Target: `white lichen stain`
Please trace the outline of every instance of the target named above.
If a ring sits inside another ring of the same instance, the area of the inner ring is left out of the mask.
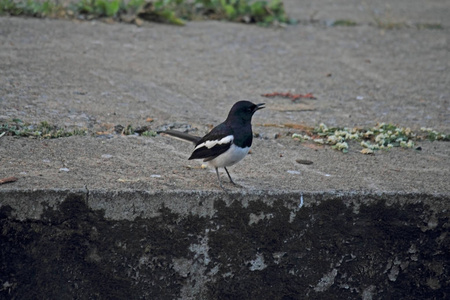
[[[374,291],[376,287],[373,285],[371,285],[367,287],[363,290],[362,296],[362,300],[372,300],[373,298]]]
[[[219,266],[214,266],[209,273],[210,277],[206,275],[207,271],[207,266],[211,261],[211,260],[208,254],[209,248],[208,242],[209,240],[208,236],[209,230],[205,230],[205,235],[200,239],[199,243],[190,245],[189,250],[194,253],[194,259],[180,258],[176,258],[172,260],[172,268],[182,277],[186,278],[185,282],[180,290],[180,299],[201,299],[204,297],[205,285],[209,282],[214,280],[213,275],[217,274],[219,270]]]
[[[353,204],[354,204],[353,207],[353,213],[356,215],[358,215],[360,211],[361,203],[354,201]]]
[[[189,276],[192,267],[193,261],[185,258],[175,258],[173,259],[172,260],[173,268],[181,277],[186,278]]]
[[[219,267],[217,264],[216,266],[212,268],[208,274],[208,276],[212,276],[216,275],[219,271]]]
[[[293,210],[292,212],[291,210],[289,218],[289,223],[291,223],[295,220],[296,214]]]
[[[149,258],[147,255],[144,255],[140,257],[139,260],[139,265],[138,265],[139,267],[144,266],[148,263],[150,259]]]
[[[396,281],[398,275],[400,271],[400,267],[401,261],[396,257],[393,262],[391,261],[389,261],[387,267],[386,266],[386,271],[389,270],[388,277],[390,281]]]
[[[95,248],[90,249],[89,253],[86,258],[87,261],[90,262],[98,263],[101,262],[102,259],[98,253],[98,251],[97,247],[93,247]]]
[[[415,244],[412,244],[409,249],[408,252],[410,255],[411,253],[410,259],[413,261],[418,261],[418,251]]]
[[[323,276],[318,283],[314,289],[317,292],[321,292],[325,291],[334,284],[335,277],[337,276],[338,270],[335,268],[333,268],[333,270]]]
[[[399,266],[395,265],[391,268],[391,269],[388,275],[389,280],[394,282],[394,280],[395,282],[399,273]]]
[[[204,265],[208,265],[211,260],[208,254],[209,249],[208,242],[209,238],[206,234],[202,239],[199,244],[192,244],[189,246],[189,250],[194,253],[195,253],[194,258],[196,260],[203,261]]]
[[[440,285],[439,279],[432,277],[431,277],[427,279],[426,283],[431,289],[436,290],[441,288],[441,283]]]
[[[265,263],[263,254],[257,253],[256,258],[253,260],[249,261],[250,265],[252,265],[248,268],[252,271],[259,271],[264,270],[267,266]]]
[[[272,254],[272,256],[274,260],[275,264],[280,264],[282,257],[287,253],[285,252],[276,252]]]
[[[223,278],[229,278],[227,277],[233,278],[234,276],[234,275],[231,271],[223,274],[222,275]]]
[[[273,214],[269,213],[270,214],[265,214],[262,212],[261,212],[258,214],[250,213],[249,217],[249,221],[248,225],[256,224],[260,221],[266,219],[271,219],[274,217]]]
[[[435,229],[438,225],[438,221],[435,215],[433,214],[428,222],[428,227],[430,230]]]

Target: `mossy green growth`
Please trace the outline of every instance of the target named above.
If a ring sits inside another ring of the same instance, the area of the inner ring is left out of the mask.
[[[123,129],[122,134],[127,135],[133,135],[135,134],[135,130],[133,126],[130,124],[128,125]]]
[[[38,138],[43,138],[47,139],[74,136],[83,136],[87,134],[87,129],[77,129],[69,130],[52,125],[50,125],[46,120],[36,125],[25,123],[19,119],[13,119],[11,123],[0,124],[0,135],[17,136],[23,137]]]
[[[423,29],[436,30],[440,30],[444,29],[443,25],[439,23],[417,23],[415,25],[417,29]]]
[[[218,15],[223,14],[227,20],[251,23],[253,22],[264,25],[271,24],[275,22],[284,23],[288,23],[289,21],[285,12],[283,4],[280,0],[273,0],[269,1],[261,0],[256,1],[240,0],[213,0],[209,1],[205,0],[197,0],[200,4],[204,4],[210,2],[209,8],[214,10]]]
[[[153,1],[145,0],[80,0],[66,7],[56,1],[22,0],[0,0],[0,14],[19,15],[24,15],[38,17],[81,17],[90,19],[99,18],[112,18],[118,21],[124,21],[123,15],[132,16],[125,19],[133,21],[138,18],[154,22],[164,22],[177,25],[184,25],[186,20],[211,19],[227,20],[236,22],[255,23],[266,25],[277,23],[291,23],[286,14],[281,0],[157,0]]]
[[[354,21],[346,19],[341,19],[343,20],[337,20],[332,23],[332,26],[339,26],[350,27],[357,26],[357,23]]]
[[[147,137],[153,137],[157,136],[157,132],[153,131],[145,131],[140,135]]]
[[[423,140],[436,141],[434,140],[450,141],[450,135],[446,135],[438,132],[430,128],[422,128],[420,133],[413,132],[410,128],[406,128],[391,124],[382,123],[368,129],[340,127],[329,127],[322,123],[317,127],[315,127],[310,138],[308,138],[297,133],[292,134],[292,138],[302,140],[307,140],[311,139],[316,143],[325,145],[329,145],[334,149],[347,153],[349,148],[348,142],[353,141],[358,142],[364,148],[360,151],[365,154],[371,154],[378,150],[387,150],[395,147],[410,148],[414,148],[417,141]]]
[[[431,128],[427,128],[423,127],[420,129],[424,134],[425,132],[425,139],[427,139],[431,141],[439,140],[444,141],[450,141],[450,135],[446,135],[435,130]]]
[[[74,4],[72,8],[76,13],[83,14],[92,15],[98,17],[116,17],[118,14],[120,9],[123,5],[123,0],[82,0]]]
[[[0,15],[5,14],[9,14],[15,16],[24,15],[36,17],[46,17],[54,15],[58,11],[59,7],[56,3],[47,0],[45,1],[34,1],[36,0],[18,1],[18,2],[11,0],[0,0]]]

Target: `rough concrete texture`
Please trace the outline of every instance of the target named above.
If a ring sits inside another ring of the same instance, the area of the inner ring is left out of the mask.
[[[449,274],[448,269],[448,197],[426,195],[398,194],[394,195],[309,193],[304,195],[309,201],[307,205],[299,207],[299,193],[235,193],[225,194],[214,192],[145,192],[73,191],[18,191],[0,194],[3,205],[0,211],[2,230],[2,295],[7,298],[20,299],[72,299],[75,295],[82,299],[375,299],[444,299],[448,297]]]
[[[89,128],[89,136],[44,140],[0,136],[0,177],[17,176],[18,182],[0,185],[1,251],[0,297],[22,299],[124,299],[393,299],[446,299],[450,282],[448,251],[450,152],[447,142],[418,142],[423,151],[397,148],[370,156],[360,155],[358,146],[352,143],[348,154],[289,138],[295,130],[283,124],[369,127],[383,121],[414,129],[426,126],[449,134],[450,60],[450,7],[446,1],[335,1],[291,1],[285,3],[291,17],[302,20],[299,25],[282,28],[267,28],[222,22],[192,22],[183,28],[151,23],[139,28],[131,25],[1,17],[0,22],[0,122],[17,118],[30,123],[45,121],[69,128]],[[186,160],[193,146],[167,137],[122,136],[112,132],[115,125],[150,126],[153,130],[175,123],[200,135],[223,120],[232,104],[241,98],[266,103],[267,108],[256,113],[253,122],[256,134],[252,153],[229,171],[242,188],[227,184],[228,192],[219,189],[214,172],[199,168],[200,163]],[[288,99],[260,97],[266,92],[312,93],[318,98],[294,103]],[[360,25],[353,27],[327,27],[336,19],[356,20]],[[374,25],[376,19],[406,25],[389,31]],[[414,25],[440,23],[443,29],[417,29]],[[310,159],[311,165],[297,164],[296,159]]]

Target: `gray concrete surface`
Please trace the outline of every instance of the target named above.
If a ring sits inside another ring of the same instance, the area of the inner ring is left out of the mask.
[[[282,127],[286,124],[372,127],[378,122],[393,123],[416,130],[423,126],[450,133],[450,20],[450,5],[445,1],[342,1],[286,1],[289,16],[302,20],[299,25],[282,28],[267,28],[222,22],[190,22],[185,28],[150,23],[142,27],[120,24],[0,17],[0,122],[17,118],[30,123],[48,122],[69,128],[88,128],[89,136],[43,140],[2,136],[0,140],[0,178],[17,176],[18,182],[0,185],[0,212],[2,223],[2,262],[9,275],[3,275],[1,293],[18,299],[33,290],[36,295],[80,295],[84,297],[119,298],[128,293],[135,300],[160,293],[161,299],[223,299],[240,296],[251,299],[271,294],[272,299],[333,299],[374,299],[412,296],[427,299],[443,298],[449,281],[448,260],[443,254],[448,247],[450,153],[448,142],[419,141],[422,151],[398,148],[368,156],[359,153],[357,145],[351,145],[349,154],[293,140],[288,136],[297,130]],[[114,125],[149,126],[154,129],[174,123],[192,127],[198,135],[206,133],[211,126],[222,122],[232,104],[241,98],[266,103],[267,108],[257,112],[253,119],[255,138],[252,153],[229,171],[242,188],[227,185],[229,194],[219,189],[214,172],[199,168],[201,162],[187,161],[192,145],[163,136],[149,137],[112,135]],[[263,93],[284,92],[312,93],[318,98],[294,103],[287,99],[260,97]],[[393,31],[375,26],[375,18],[407,25]],[[354,27],[329,27],[333,20],[351,19],[361,24]],[[441,23],[443,29],[415,29],[415,24]],[[51,277],[58,289],[38,278]],[[296,159],[310,159],[311,165],[297,164]],[[91,284],[103,278],[100,288]],[[299,209],[301,193],[305,206]],[[46,264],[52,258],[59,264]]]
[[[248,188],[265,189],[338,190],[415,191],[447,194],[450,188],[445,179],[449,174],[449,148],[446,143],[421,143],[423,149],[421,153],[397,149],[367,157],[354,152],[344,155],[329,149],[316,150],[285,137],[286,129],[257,126],[266,123],[280,125],[291,123],[313,126],[323,122],[331,126],[372,126],[379,122],[389,122],[416,129],[425,126],[449,132],[449,65],[448,28],[441,30],[425,30],[409,29],[386,31],[370,26],[328,28],[320,26],[295,26],[284,29],[272,29],[217,22],[193,22],[184,27],[150,24],[142,28],[120,24],[109,25],[97,22],[79,23],[69,21],[1,18],[1,120],[18,118],[31,123],[45,121],[62,126],[74,126],[89,128],[91,133],[105,131],[117,124],[148,125],[154,127],[175,122],[198,128],[198,134],[206,133],[209,125],[223,121],[231,105],[240,98],[267,103],[267,109],[258,112],[254,118],[254,130],[266,139],[255,139],[253,154],[231,170],[235,179]],[[160,136],[153,138],[116,136],[113,140],[92,137],[55,140],[30,140],[2,137],[2,176],[17,176],[20,181],[0,189],[15,187],[40,188],[77,188],[82,187],[118,189],[218,189],[214,175],[206,170],[185,168],[201,165],[187,160],[192,146]],[[275,91],[312,92],[318,99],[295,104],[288,100],[262,98],[261,94]],[[294,161],[299,158],[312,160],[314,165],[302,166]],[[274,140],[275,133],[281,133],[283,138]],[[144,121],[149,117],[156,120],[150,124]],[[67,173],[59,172],[62,167],[70,169]],[[108,159],[101,158],[104,154],[113,156]],[[292,175],[289,170],[301,172]]]

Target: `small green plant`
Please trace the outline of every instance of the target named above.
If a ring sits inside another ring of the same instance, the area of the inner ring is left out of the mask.
[[[253,22],[261,24],[270,24],[274,22],[287,23],[288,19],[285,13],[283,3],[279,0],[272,0],[268,2],[264,0],[252,1],[252,2],[244,0],[221,0],[217,1],[211,1],[212,6],[209,8],[214,8],[217,14],[224,15],[226,19],[233,21],[247,22],[248,23]],[[197,2],[208,2],[203,0]]]
[[[142,19],[155,22],[164,22],[169,23],[175,25],[184,25],[185,23],[179,16],[180,5],[185,1],[175,0],[157,0],[154,2],[146,2],[143,6],[138,12],[137,16]]]
[[[127,135],[134,135],[135,131],[135,130],[131,124],[127,125],[122,131],[122,134]]]
[[[58,6],[50,1],[46,0],[47,1],[42,2],[31,0],[20,2],[15,2],[12,0],[0,0],[0,14],[5,14],[7,13],[14,16],[25,15],[39,17],[46,17],[55,14],[58,9]]]
[[[442,133],[440,133],[431,128],[428,128],[422,127],[420,130],[425,133],[425,139],[427,139],[431,141],[439,140],[444,141],[450,141],[450,135],[446,135]]]
[[[135,127],[130,124],[125,127],[121,125],[116,125],[115,128],[115,132],[124,135],[139,135],[147,137],[155,137],[158,133],[152,130],[147,126],[142,126]]]
[[[332,23],[332,26],[337,27],[335,26],[339,26],[350,27],[357,26],[357,23],[354,21],[346,19],[341,19],[343,20],[337,20]]]
[[[129,13],[134,14],[135,14],[142,9],[145,4],[145,0],[130,0],[125,6],[124,10]]]
[[[318,144],[329,145],[334,149],[347,153],[349,148],[348,142],[353,141],[359,142],[362,147],[361,153],[370,154],[377,150],[387,150],[396,147],[407,148],[411,148],[415,147],[415,142],[419,140],[428,140],[433,141],[437,140],[446,141],[450,141],[450,136],[436,131],[430,128],[421,128],[422,134],[416,133],[409,128],[405,128],[390,124],[381,123],[369,129],[351,128],[353,129],[335,127],[329,128],[322,123],[312,131],[311,136],[294,133],[291,137],[300,141],[307,140],[312,140]]]
[[[16,6],[14,2],[9,0],[0,0],[0,15],[8,13],[12,15],[16,15],[15,10],[16,10]]]
[[[140,135],[148,137],[153,137],[157,136],[157,132],[153,131],[145,131]]]
[[[415,25],[417,29],[423,29],[436,30],[440,30],[444,28],[442,24],[438,23],[416,23]]]
[[[165,22],[178,25],[184,25],[184,20],[207,19],[223,19],[236,22],[255,23],[266,25],[277,23],[288,23],[292,22],[287,17],[281,0],[163,0],[129,0],[80,0],[72,4],[67,8],[50,0],[41,1],[37,0],[0,0],[0,14],[21,15],[40,17],[55,17],[59,15],[79,17],[84,16],[89,19],[105,17],[123,21],[122,15],[135,15],[127,20],[143,19],[155,22]]]
[[[76,13],[96,16],[97,17],[116,17],[122,5],[122,0],[82,0],[75,4],[73,9]]]
[[[83,129],[75,129],[71,131],[64,128],[60,128],[56,126],[52,125],[45,121],[44,121],[37,125],[29,124],[25,123],[19,119],[13,119],[11,123],[4,124],[0,124],[0,134],[12,136],[28,137],[35,138],[56,138],[74,136],[83,136],[87,134],[87,130]]]

